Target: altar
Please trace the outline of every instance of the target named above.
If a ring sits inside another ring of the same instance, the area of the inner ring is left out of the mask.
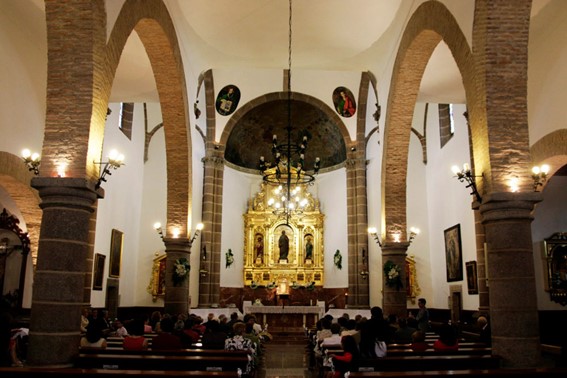
[[[253,305],[250,303],[243,305],[243,310],[245,314],[251,314],[255,315],[258,322],[264,326],[268,323],[270,332],[302,332],[306,327],[310,328],[314,327],[316,323],[325,313],[325,307],[320,305],[312,306],[273,306]]]

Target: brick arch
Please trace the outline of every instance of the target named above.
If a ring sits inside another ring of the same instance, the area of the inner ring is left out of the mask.
[[[166,7],[162,0],[145,1],[127,0],[122,8],[114,26],[107,45],[107,64],[106,71],[108,83],[112,82],[118,65],[121,53],[131,32],[136,31],[142,42],[148,55],[154,75],[160,100],[165,135],[167,170],[167,232],[176,227],[182,231],[181,235],[187,234],[190,220],[191,196],[191,136],[189,132],[188,98],[186,90],[186,83],[179,45],[173,23]],[[107,91],[105,99],[106,105],[111,91]]]
[[[284,91],[265,94],[250,101],[239,108],[230,119],[227,123],[223,131],[219,142],[222,146],[226,146],[230,134],[235,126],[239,121],[242,118],[252,109],[261,104],[278,100],[288,100],[288,93]],[[323,102],[316,98],[302,93],[292,92],[290,96],[291,100],[307,103],[319,109],[335,124],[339,126],[339,131],[343,137],[347,147],[352,145],[353,142],[346,127],[336,112]]]
[[[412,120],[417,96],[425,68],[436,46],[443,40],[451,51],[462,76],[468,104],[475,109],[471,104],[477,101],[474,89],[474,71],[472,54],[467,41],[456,21],[444,5],[436,1],[429,1],[418,7],[406,26],[395,61],[391,82],[384,136],[384,154],[382,170],[382,216],[385,230],[395,226],[402,231],[402,240],[406,240],[406,195],[407,163]],[[470,111],[471,123],[474,128],[473,118],[479,113]],[[385,240],[392,241],[391,236],[386,231]]]
[[[552,132],[543,137],[535,143],[534,143],[530,149],[533,165],[539,165],[546,164],[550,165],[549,178],[559,169],[567,164],[567,129],[560,129]]]
[[[42,212],[39,206],[39,198],[36,190],[30,187],[30,182],[33,175],[26,167],[23,163],[21,158],[8,152],[0,151],[0,185],[10,196],[17,206],[22,216],[25,223],[30,241],[30,251],[34,267],[37,260],[37,254]]]

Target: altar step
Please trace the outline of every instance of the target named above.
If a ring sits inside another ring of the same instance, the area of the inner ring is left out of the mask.
[[[297,345],[307,345],[308,340],[304,332],[292,331],[294,332],[269,332],[272,336],[272,340],[268,342],[269,344],[290,345],[290,344]]]

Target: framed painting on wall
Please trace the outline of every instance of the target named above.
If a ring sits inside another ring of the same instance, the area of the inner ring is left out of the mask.
[[[477,265],[476,261],[470,261],[465,263],[466,269],[467,282],[468,294],[478,294],[478,282],[477,269]]]
[[[446,262],[447,282],[462,281],[463,279],[462,254],[460,223],[445,230],[444,231]]]
[[[123,232],[112,228],[110,251],[110,256],[109,277],[113,277],[117,278],[120,277],[121,259],[122,248],[123,242]]]
[[[102,290],[103,284],[104,272],[105,262],[106,256],[95,252],[94,264],[93,279],[93,290]]]

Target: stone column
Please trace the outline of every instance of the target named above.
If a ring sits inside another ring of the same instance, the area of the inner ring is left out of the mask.
[[[32,180],[31,185],[38,190],[43,211],[38,249],[38,258],[33,287],[30,329],[30,342],[28,362],[32,365],[66,366],[71,364],[73,358],[78,352],[80,336],[80,321],[81,309],[84,304],[84,284],[90,250],[89,245],[89,235],[91,215],[97,198],[93,183],[81,178],[60,178],[38,177]]]
[[[368,272],[368,234],[366,178],[366,161],[364,157],[364,149],[360,152],[354,151],[350,152],[346,164],[347,186],[347,202],[348,236],[349,245],[348,254],[348,301],[347,305],[352,308],[368,308],[369,302],[369,279],[359,273],[364,269]],[[363,249],[365,252],[365,261],[363,261]]]
[[[188,313],[190,307],[189,298],[189,279],[190,271],[184,279],[176,284],[173,279],[173,275],[175,268],[175,262],[179,259],[184,258],[190,262],[191,242],[186,238],[164,238],[163,240],[165,245],[166,259],[165,286],[164,312],[173,315]]]
[[[494,354],[503,357],[505,367],[537,367],[540,359],[540,346],[537,304],[533,259],[533,250],[531,232],[532,212],[536,203],[542,200],[541,193],[510,193],[500,192],[483,196],[483,202],[480,209],[486,234],[487,250],[487,258],[486,265],[490,290],[490,319],[492,334],[492,346]]]
[[[201,248],[206,248],[206,259],[201,259],[201,273],[199,283],[199,307],[206,307],[212,304],[218,304],[220,300],[220,270],[222,254],[220,250],[221,244],[222,222],[222,201],[224,169],[223,148],[207,147],[207,156],[203,159],[204,167],[203,201],[202,216],[202,221],[205,227],[201,235]]]
[[[394,314],[401,317],[407,317],[407,303],[406,280],[405,265],[406,253],[409,243],[405,242],[398,243],[385,243],[382,247],[382,267],[381,267],[383,274],[383,312],[385,316],[392,315]],[[386,285],[386,275],[384,271],[384,265],[389,261],[399,266],[402,285],[401,288]]]

